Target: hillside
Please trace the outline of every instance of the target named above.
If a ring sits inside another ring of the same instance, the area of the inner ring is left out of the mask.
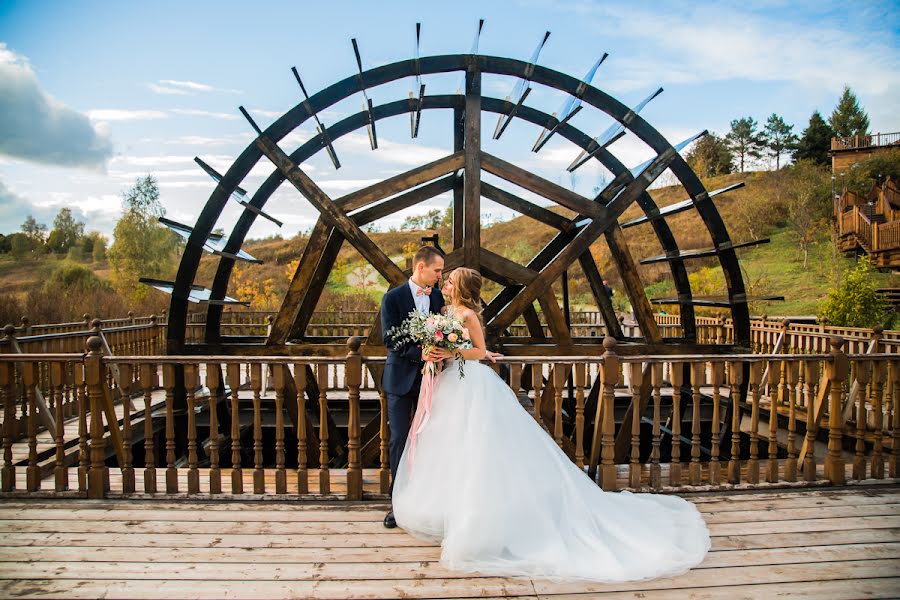
[[[735,243],[769,236],[773,242],[751,249],[739,250],[745,282],[751,295],[785,295],[786,302],[752,305],[753,312],[773,314],[816,314],[820,302],[852,261],[835,253],[827,227],[823,227],[810,250],[808,268],[804,269],[794,234],[765,207],[777,202],[785,193],[784,172],[756,172],[718,177],[703,182],[710,191],[744,180],[746,186],[714,199]],[[252,301],[255,308],[276,310],[287,288],[296,261],[301,255],[308,238],[298,235],[290,239],[248,240],[244,249],[265,262],[260,265],[239,265],[232,278],[229,295]],[[371,308],[376,305],[387,285],[348,243],[344,245],[319,307]],[[524,216],[485,228],[482,234],[483,246],[516,262],[527,263],[553,236],[556,230]],[[7,255],[0,257],[0,304],[16,296],[22,299],[26,291],[46,279],[60,259],[48,255],[17,263]],[[686,211],[667,219],[681,250],[710,247],[711,241],[696,211]],[[396,231],[370,233],[379,247],[400,265],[429,231]],[[724,279],[715,259],[700,259],[687,262],[696,294],[716,294],[724,292]],[[634,260],[663,253],[650,226],[646,224],[624,230]],[[671,296],[673,287],[666,263],[639,266],[649,297]],[[621,279],[613,266],[605,243],[602,238],[591,247],[598,266],[613,288],[621,291]],[[578,266],[570,274],[570,294],[573,307],[593,309],[592,297]],[[686,198],[680,185],[650,191],[660,208]],[[210,286],[218,263],[217,257],[207,256],[202,260],[197,283]],[[105,262],[84,264],[102,279],[109,279],[110,266]],[[880,286],[900,285],[897,275],[879,274]],[[168,303],[163,294],[154,292],[149,305],[161,307]],[[642,214],[636,205],[627,209],[622,222]],[[627,310],[624,292],[614,296],[618,310]],[[97,313],[97,308],[71,307],[72,314]],[[437,230],[445,248],[452,234],[448,229]],[[486,285],[486,296],[497,292],[496,284]],[[571,216],[565,208],[554,211]]]

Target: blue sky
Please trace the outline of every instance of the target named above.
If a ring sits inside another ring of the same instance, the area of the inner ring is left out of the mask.
[[[775,111],[801,132],[815,108],[828,117],[845,83],[853,88],[870,117],[872,132],[900,131],[900,11],[896,2],[765,1],[755,2],[608,2],[533,0],[502,2],[209,2],[0,1],[0,233],[16,231],[28,213],[49,224],[61,207],[68,206],[90,228],[110,234],[121,211],[120,195],[142,174],[153,173],[159,179],[163,203],[170,217],[192,225],[215,184],[192,161],[197,155],[223,172],[254,136],[236,107],[245,105],[263,127],[302,99],[289,68],[296,65],[310,94],[356,71],[350,38],[358,38],[364,69],[413,56],[415,22],[422,22],[422,55],[468,52],[479,17],[486,19],[479,52],[527,60],[546,30],[552,31],[538,63],[581,77],[604,51],[610,53],[593,83],[631,106],[661,85],[666,90],[641,113],[674,144],[705,128],[723,134],[733,118],[750,115],[762,122]],[[379,123],[380,150],[371,152],[364,131],[335,143],[343,166],[336,172],[323,152],[303,167],[334,198],[450,152],[450,116],[434,111],[424,114],[419,138],[411,141],[407,117]],[[483,122],[485,149],[587,195],[608,176],[601,168],[587,164],[570,177],[564,169],[579,151],[563,139],[554,139],[537,155],[529,151],[540,130],[527,123],[513,123],[500,141],[489,140],[497,117],[487,115]],[[266,209],[286,222],[281,232],[287,236],[314,223],[316,212],[293,189],[283,185]],[[636,165],[651,155],[641,142],[627,136],[610,147],[627,165]],[[604,114],[585,108],[572,122],[593,136],[600,134],[611,122]],[[554,91],[536,88],[525,103],[551,113],[565,100]],[[376,104],[406,97],[413,82],[403,81],[368,92]],[[360,96],[334,106],[322,116],[328,125],[360,109]],[[459,77],[427,77],[428,93],[451,93],[457,88]],[[485,76],[484,93],[504,98],[511,91],[513,81]],[[243,185],[252,193],[273,168],[263,159]],[[448,203],[444,197],[381,222],[382,226],[397,225],[406,215]],[[288,152],[312,134],[310,123],[281,142]],[[259,219],[250,237],[263,237],[279,230]],[[228,231],[239,210],[233,204],[218,223]],[[484,212],[505,216],[503,209],[485,202]]]

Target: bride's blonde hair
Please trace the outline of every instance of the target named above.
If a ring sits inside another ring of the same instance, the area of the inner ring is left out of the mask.
[[[464,306],[473,310],[483,325],[482,310],[480,292],[482,285],[482,277],[478,271],[464,267],[460,267],[451,272],[451,277],[454,277],[454,284],[451,290],[451,302]]]

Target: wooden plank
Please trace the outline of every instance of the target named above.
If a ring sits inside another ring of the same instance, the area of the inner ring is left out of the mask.
[[[464,151],[465,157],[463,197],[464,217],[463,221],[464,235],[463,239],[464,265],[477,270],[480,266],[481,230],[480,217],[481,177],[481,74],[474,62],[467,67],[465,78]]]
[[[512,193],[485,182],[481,182],[481,189],[482,196],[518,212],[561,231],[574,231],[574,225],[571,220],[556,213],[519,197]]]
[[[377,245],[348,217],[344,211],[340,208],[273,142],[265,136],[259,136],[257,140],[257,146],[281,171],[285,176],[314,206],[331,226],[335,227],[393,287],[402,284],[406,279],[403,273]]]
[[[453,191],[453,223],[452,227],[453,235],[453,242],[452,249],[458,250],[463,248],[464,230],[464,174],[458,174],[455,179]],[[464,150],[464,139],[465,135],[464,118],[464,110],[460,107],[453,108],[453,130],[454,152],[459,152]]]
[[[454,188],[456,176],[452,174],[414,189],[375,205],[364,209],[351,215],[350,218],[356,223],[361,226],[368,224],[429,199]]]
[[[624,336],[609,294],[603,283],[603,278],[589,249],[588,251],[579,256],[578,260],[601,314],[608,333],[618,339],[622,339]]]
[[[333,267],[344,241],[344,237],[333,228],[327,235],[327,241],[324,249],[321,253],[319,259],[312,276],[308,281],[306,292],[303,296],[299,310],[297,310],[286,339],[273,339],[271,332],[266,345],[274,343],[285,343],[290,339],[298,339],[304,336]]]
[[[524,169],[483,151],[481,159],[482,168],[486,171],[552,201],[580,215],[589,216],[596,219],[603,219],[607,217],[609,211],[604,206],[548,180],[542,178]]]

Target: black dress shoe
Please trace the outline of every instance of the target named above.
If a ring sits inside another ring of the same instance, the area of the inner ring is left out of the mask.
[[[392,511],[389,511],[386,515],[384,519],[383,523],[386,528],[396,528],[397,524]]]

